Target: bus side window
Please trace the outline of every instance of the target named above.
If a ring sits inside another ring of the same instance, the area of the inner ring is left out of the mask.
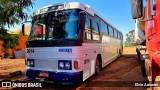
[[[84,39],[87,40],[91,40],[91,20],[88,18],[86,18],[85,25],[85,32]]]
[[[103,33],[108,34],[108,32],[107,25],[104,23],[105,22],[101,20],[100,22],[102,31]]]
[[[112,36],[113,36],[113,30],[111,26],[107,27],[109,28],[109,35]]]
[[[104,26],[104,24],[102,20],[100,20],[101,31],[104,33],[105,33]]]
[[[121,33],[119,33],[119,39],[121,39]]]
[[[92,24],[92,32],[93,40],[100,40],[100,34],[99,30],[98,23],[97,23],[93,21]]]
[[[118,31],[118,37],[120,40],[120,36]]]
[[[114,28],[114,37],[118,38],[117,37],[117,32]]]
[[[120,38],[122,41],[122,34],[120,32]]]
[[[121,32],[121,36],[122,38],[121,39],[123,40],[123,34]]]
[[[109,25],[105,24],[105,29],[107,34],[109,34],[108,26]]]

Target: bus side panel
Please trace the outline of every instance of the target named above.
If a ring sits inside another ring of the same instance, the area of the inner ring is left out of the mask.
[[[103,61],[102,59],[103,64],[102,62],[102,67],[104,67],[113,61],[118,57],[118,52],[120,48],[120,40],[114,38],[109,36],[107,36],[107,40],[103,45],[103,52],[102,57]]]
[[[103,35],[102,38],[102,68],[106,62],[107,63],[111,55],[111,53],[110,50],[111,52],[110,47],[110,40],[109,36],[105,35]]]
[[[83,56],[84,54],[83,60],[81,60],[85,62],[84,63],[82,62],[83,66],[83,80],[85,80],[95,73],[95,63],[98,53],[99,55],[102,51],[100,44],[96,43],[83,43]]]

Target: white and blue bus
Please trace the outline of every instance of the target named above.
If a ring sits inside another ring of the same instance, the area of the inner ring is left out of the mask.
[[[123,46],[122,45],[123,41],[123,37],[122,33],[113,26],[103,19],[99,14],[88,6],[77,2],[65,2],[47,6],[34,12],[33,15],[31,30],[27,43],[26,56],[26,68],[25,75],[27,79],[34,80],[47,80],[62,84],[72,84],[84,81],[94,74],[98,75],[102,69],[104,67],[113,61],[122,54],[123,50]],[[24,27],[23,30],[24,32]]]

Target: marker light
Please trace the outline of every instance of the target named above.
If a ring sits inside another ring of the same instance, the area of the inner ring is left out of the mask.
[[[65,65],[66,68],[69,69],[71,65],[69,64],[71,63],[66,62]]]
[[[78,66],[78,61],[74,61],[74,67],[75,69],[79,69]]]

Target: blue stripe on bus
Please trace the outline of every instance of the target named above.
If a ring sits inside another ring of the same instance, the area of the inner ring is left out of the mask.
[[[74,84],[79,83],[83,81],[83,71],[79,72],[55,72],[47,71],[49,75],[49,77],[46,77],[47,80],[52,81],[58,84]],[[27,69],[25,73],[26,77],[27,78],[31,80],[36,80],[36,78],[41,78],[39,75],[40,72],[43,72],[39,70]]]
[[[61,48],[60,47],[59,52],[70,52],[71,53],[72,52],[72,48]]]

